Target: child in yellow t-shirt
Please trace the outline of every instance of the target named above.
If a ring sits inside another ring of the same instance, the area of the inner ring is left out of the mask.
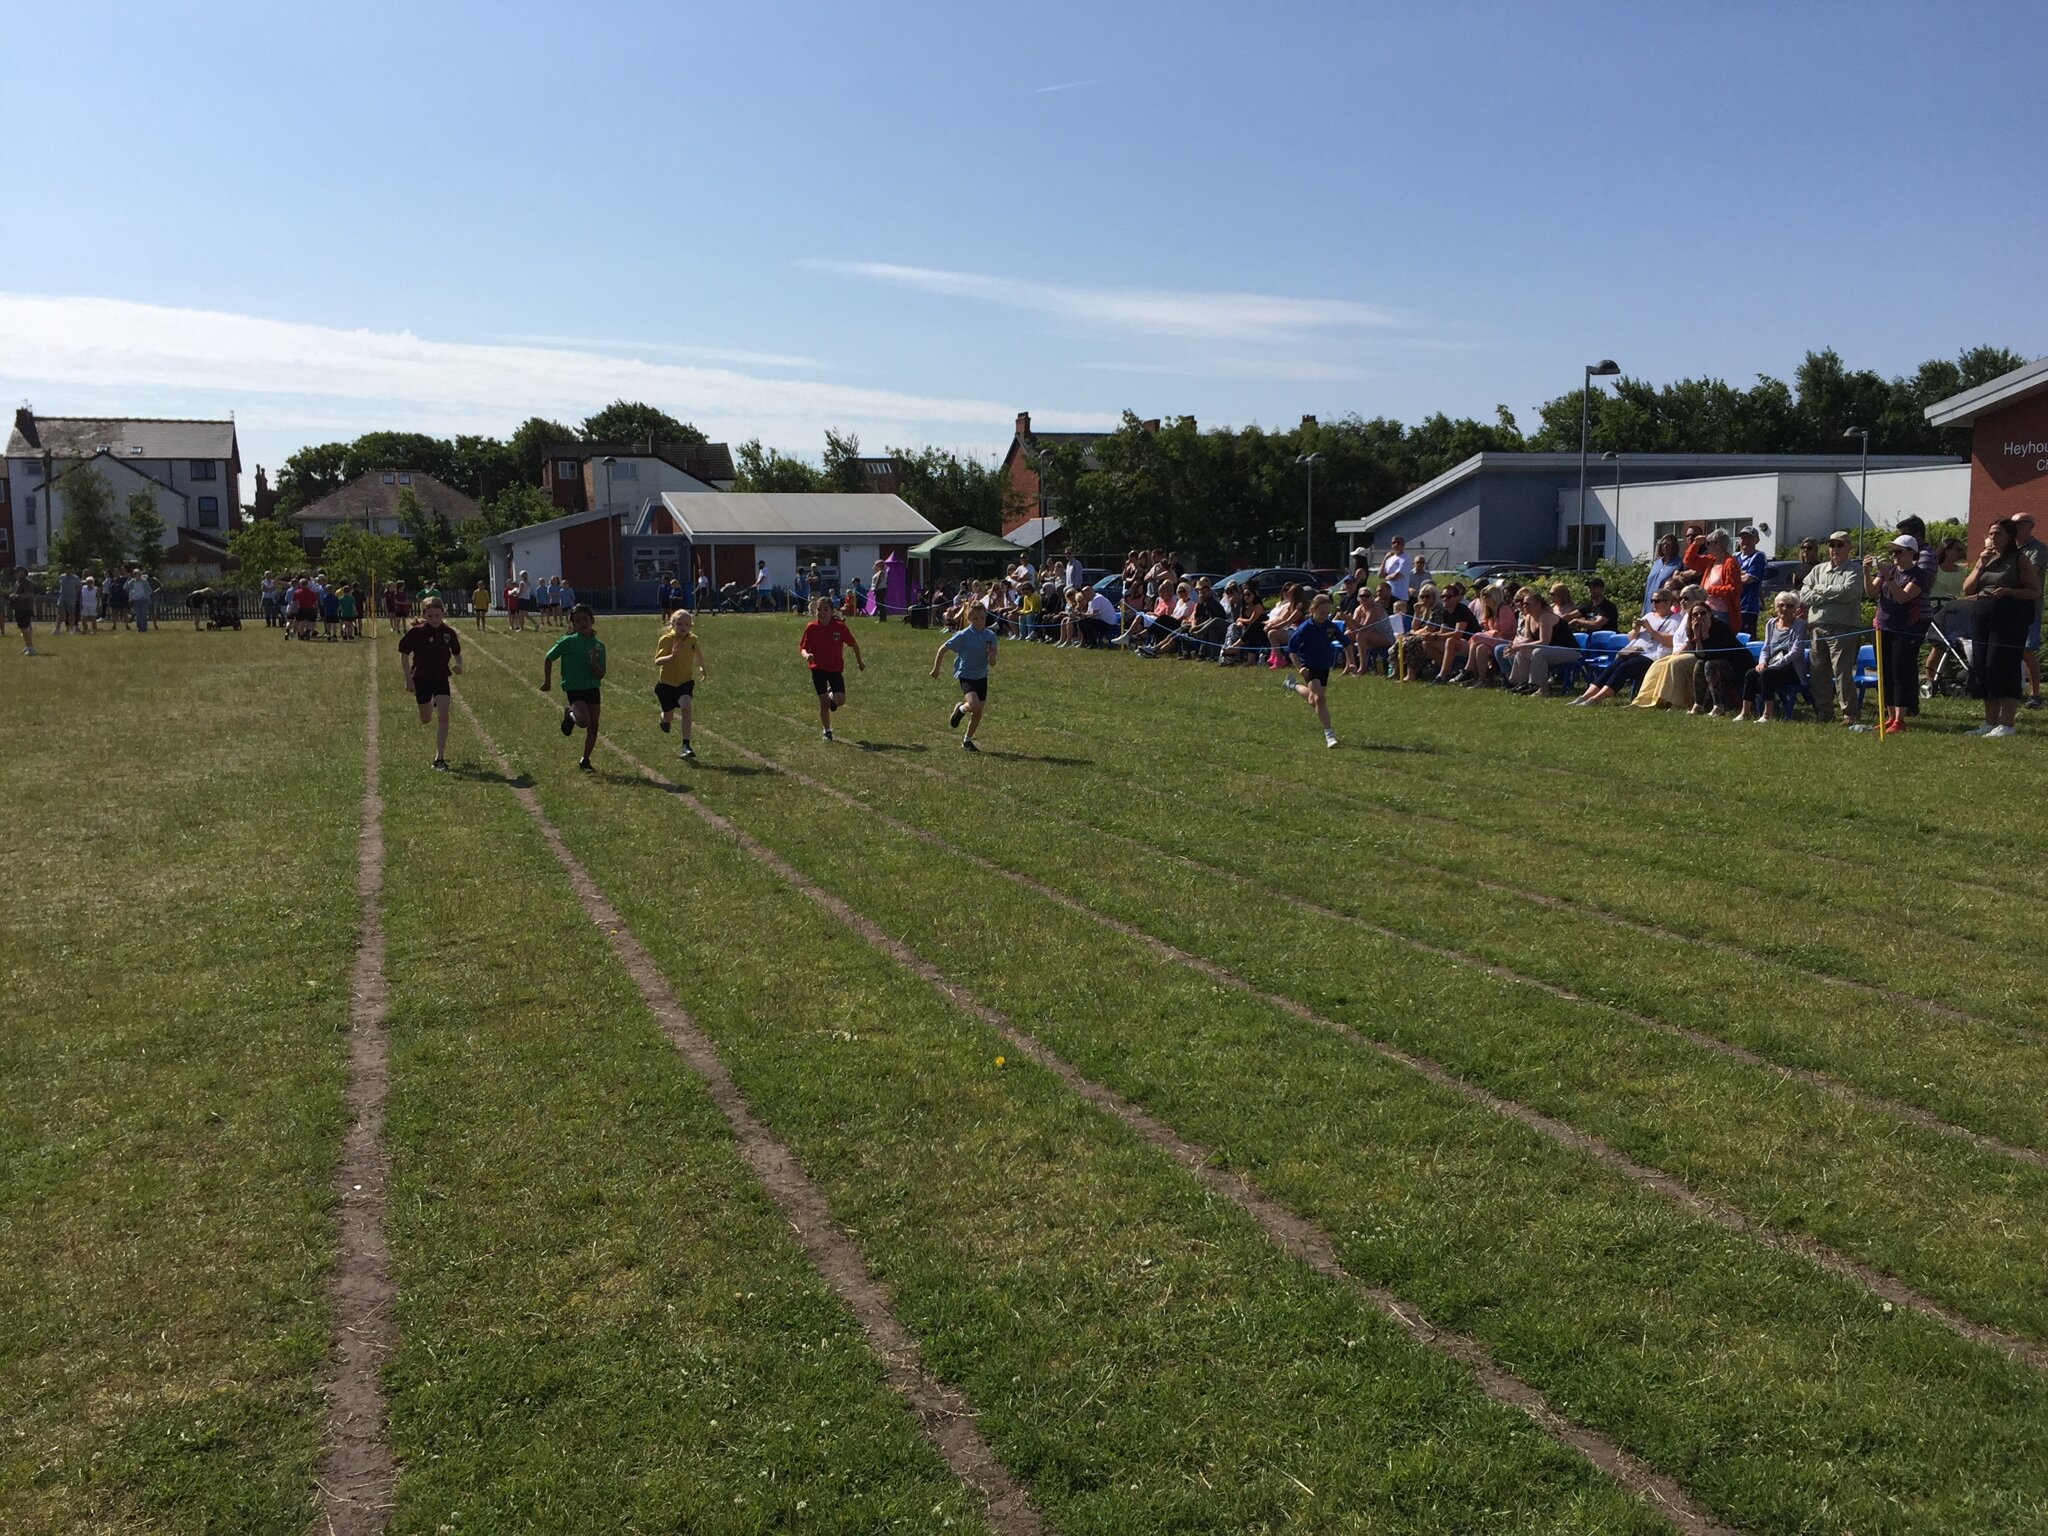
[[[1041,612],[1042,602],[1039,590],[1035,586],[1026,585],[1018,602],[1019,623],[1018,628],[1020,638],[1027,640],[1033,638],[1037,625],[1037,616]]]
[[[654,658],[657,668],[655,692],[660,709],[660,730],[670,732],[672,715],[680,715],[682,741],[679,756],[686,761],[695,759],[691,738],[693,691],[697,678],[707,675],[701,643],[694,634],[692,612],[684,607],[676,610],[658,640]]]
[[[476,627],[479,631],[487,631],[487,616],[490,605],[490,589],[487,583],[480,579],[470,596]]]

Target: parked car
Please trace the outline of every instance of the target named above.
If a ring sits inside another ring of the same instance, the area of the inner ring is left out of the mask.
[[[1767,606],[1776,592],[1783,590],[1797,590],[1800,562],[1796,559],[1769,561],[1762,587],[1762,601]]]
[[[1253,583],[1257,585],[1262,595],[1270,596],[1289,583],[1303,583],[1320,587],[1317,572],[1302,568],[1245,568],[1233,572],[1214,584],[1219,589],[1226,589]]]
[[[1467,561],[1457,568],[1469,582],[1477,583],[1510,577],[1525,579],[1552,575],[1552,567],[1522,562],[1480,561]]]

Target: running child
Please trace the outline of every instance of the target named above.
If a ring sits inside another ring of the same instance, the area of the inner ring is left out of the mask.
[[[958,728],[964,716],[968,717],[967,730],[961,741],[964,751],[979,752],[975,737],[987,705],[989,671],[995,662],[998,644],[996,633],[990,628],[988,609],[978,602],[969,608],[967,626],[947,637],[936,651],[930,676],[940,677],[940,665],[949,651],[954,655],[954,675],[963,696],[950,713],[949,728]]]
[[[480,577],[471,595],[471,604],[477,632],[487,632],[487,617],[491,599],[488,582]]]
[[[1282,677],[1283,687],[1310,702],[1322,727],[1326,747],[1334,748],[1338,745],[1326,699],[1329,671],[1343,659],[1342,639],[1330,618],[1331,603],[1327,593],[1317,593],[1309,604],[1308,615],[1293,630],[1285,643],[1286,653],[1296,666],[1298,677]]]
[[[37,654],[33,643],[34,593],[26,568],[18,566],[13,569],[13,580],[9,598],[12,619],[18,628],[24,644],[23,655],[32,656]]]
[[[833,741],[832,714],[845,702],[846,689],[843,673],[843,657],[846,646],[852,647],[859,670],[865,672],[865,665],[857,639],[842,617],[834,614],[830,598],[818,597],[811,604],[812,620],[801,633],[799,650],[809,669],[817,696],[824,741]]]
[[[659,727],[665,733],[671,730],[671,715],[679,715],[681,728],[680,758],[694,760],[691,732],[694,685],[699,677],[707,676],[702,647],[693,631],[693,617],[688,609],[678,607],[670,613],[668,625],[657,642],[655,657],[657,676],[654,689],[660,709]]]
[[[432,769],[447,772],[445,753],[449,727],[451,674],[460,675],[463,669],[459,636],[447,622],[443,601],[435,596],[421,604],[421,623],[406,630],[398,645],[404,682],[416,699],[422,726],[432,721],[436,727],[436,746]]]
[[[559,659],[562,670],[563,694],[566,702],[561,721],[561,733],[568,738],[579,724],[585,729],[585,739],[579,767],[583,772],[594,772],[591,758],[599,733],[601,702],[601,683],[605,673],[605,646],[596,636],[593,609],[579,602],[570,613],[572,632],[559,638],[545,654],[541,692],[551,691],[553,669]]]

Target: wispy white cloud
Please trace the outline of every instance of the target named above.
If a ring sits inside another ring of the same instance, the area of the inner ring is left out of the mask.
[[[1050,94],[1064,92],[1082,88],[1094,84],[1092,80],[1083,79],[1058,83],[1035,88],[1034,94]]]
[[[742,366],[765,367],[807,371],[839,371],[837,365],[808,357],[739,349],[671,344],[619,338],[597,338],[513,333],[500,338],[502,342],[572,350],[654,354]]]
[[[1092,372],[1216,379],[1248,379],[1290,382],[1351,382],[1371,377],[1371,371],[1356,366],[1308,357],[1264,355],[1239,357],[1206,356],[1180,363],[1114,360],[1086,362],[1077,365]]]
[[[1399,321],[1391,311],[1348,299],[1298,298],[1254,293],[1085,288],[890,263],[816,260],[802,263],[806,267],[1044,315],[1084,328],[1204,341],[1291,347],[1329,333],[1395,326]]]
[[[272,462],[305,441],[309,425],[325,436],[345,436],[375,427],[504,435],[531,413],[574,421],[615,398],[643,399],[730,441],[755,436],[792,450],[818,443],[828,426],[854,430],[870,443],[986,443],[1006,437],[1014,403],[922,395],[808,379],[763,378],[734,369],[683,365],[562,347],[436,341],[405,331],[346,329],[226,312],[166,307],[105,298],[0,293],[0,390],[31,396],[50,415],[91,404],[141,414],[181,414],[190,400],[235,410],[248,458]],[[1107,424],[1103,415],[1039,407],[1033,417],[1049,429],[1086,429]]]

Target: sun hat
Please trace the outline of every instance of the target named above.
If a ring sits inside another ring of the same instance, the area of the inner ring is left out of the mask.
[[[1921,547],[1918,540],[1910,535],[1900,534],[1890,542],[1890,547],[1917,553]]]

